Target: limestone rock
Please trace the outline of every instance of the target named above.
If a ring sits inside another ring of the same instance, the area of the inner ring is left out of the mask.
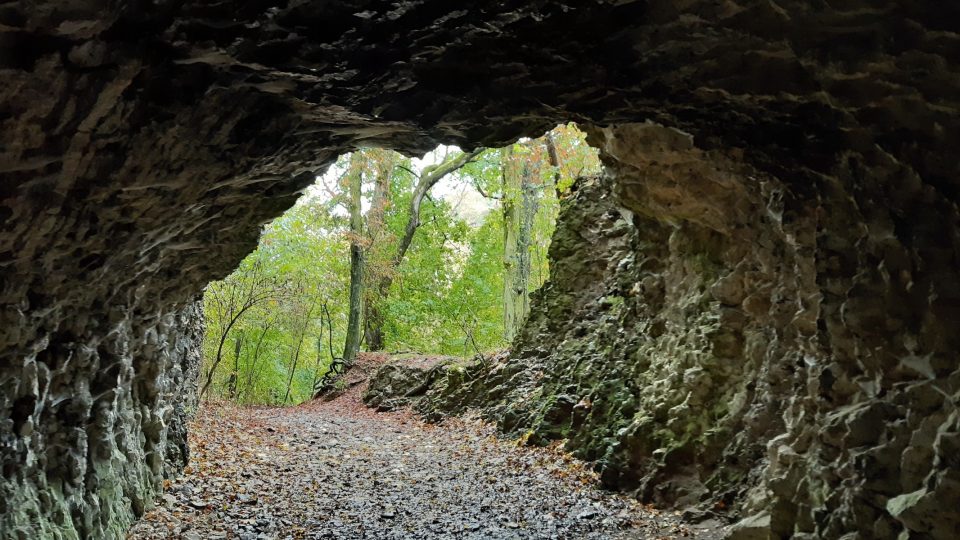
[[[893,539],[903,531],[946,539],[957,535],[956,505],[932,503],[953,500],[957,426],[948,396],[956,394],[960,380],[956,367],[944,367],[933,391],[926,370],[900,370],[901,358],[918,353],[922,346],[903,326],[898,337],[872,331],[893,307],[861,305],[890,285],[849,270],[831,278],[839,268],[829,265],[844,234],[852,210],[823,212],[838,201],[785,199],[792,189],[781,181],[750,170],[723,151],[704,151],[673,129],[645,124],[593,131],[609,173],[602,179],[583,180],[564,204],[550,249],[552,278],[534,297],[530,316],[509,357],[468,378],[444,380],[427,394],[429,418],[474,407],[503,428],[537,443],[561,438],[579,457],[595,462],[606,486],[630,491],[650,502],[716,511],[720,501],[727,512],[751,516],[730,532],[734,537],[757,538],[777,537],[838,538],[847,534]],[[922,355],[930,359],[947,353],[946,342],[934,340]],[[854,279],[860,288],[831,291],[835,280]],[[571,407],[578,399],[592,404],[588,410]],[[858,318],[845,307],[861,302]],[[866,377],[862,362],[869,357],[873,366]],[[903,495],[924,485],[933,491]],[[817,231],[826,225],[833,231],[828,237]],[[866,353],[865,343],[883,344]]]
[[[768,540],[771,536],[770,532],[771,522],[770,514],[758,514],[743,519],[730,527],[729,532],[726,537],[729,540]]]
[[[669,478],[695,471],[710,495],[747,516],[769,509],[773,533],[837,538],[856,530],[871,538],[895,537],[914,525],[886,512],[886,501],[924,486],[938,497],[951,493],[953,410],[958,389],[960,198],[959,6],[950,2],[692,2],[611,0],[504,2],[422,0],[318,2],[119,2],[38,0],[0,5],[0,531],[26,537],[121,538],[126,524],[149,505],[169,460],[182,461],[182,416],[172,397],[192,371],[181,366],[195,343],[195,328],[178,320],[209,281],[225,276],[254,246],[260,226],[281,213],[338,154],[365,143],[419,154],[439,143],[497,146],[568,120],[594,125],[592,140],[604,149],[609,196],[567,212],[552,249],[556,270],[511,358],[487,367],[448,370],[423,406],[483,404],[506,430],[533,430],[537,439],[567,436],[580,455],[600,464],[605,482],[666,504],[677,499]],[[741,494],[765,483],[775,495],[753,509]],[[767,464],[767,443],[780,437],[793,452]],[[591,401],[590,410],[566,407],[559,394]],[[941,528],[922,534],[952,539],[956,532]],[[943,511],[939,522],[952,527],[954,512]]]
[[[380,411],[390,411],[410,405],[418,398],[424,395],[434,382],[450,364],[450,360],[442,360],[438,362],[420,363],[405,362],[401,359],[396,359],[383,365],[370,377],[368,385],[362,397],[364,404]]]

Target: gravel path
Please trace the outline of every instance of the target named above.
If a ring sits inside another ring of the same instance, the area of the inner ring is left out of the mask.
[[[438,425],[425,424],[406,413],[375,413],[345,398],[331,403],[316,403],[285,409],[208,406],[198,416],[192,430],[193,457],[184,477],[168,485],[161,503],[132,528],[129,539],[182,538],[188,540],[240,539],[244,540],[291,539],[527,539],[712,538],[713,532],[684,527],[672,513],[660,513],[625,498],[595,489],[592,473],[557,450],[521,448],[510,442],[497,439],[490,427],[476,421],[457,420]]]

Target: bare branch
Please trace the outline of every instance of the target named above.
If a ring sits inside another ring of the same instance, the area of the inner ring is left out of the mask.
[[[397,164],[396,167],[404,170],[408,172],[416,178],[420,179],[420,175],[415,172],[402,164]]]
[[[431,189],[445,176],[458,170],[469,163],[486,149],[481,148],[462,153],[439,164],[428,167],[424,169],[414,190],[409,209],[409,218],[403,236],[398,244],[398,248],[393,260],[394,266],[398,266],[403,259],[413,239],[416,230],[420,225],[420,209],[423,200]]]
[[[491,193],[486,192],[479,184],[475,178],[472,182],[473,187],[484,197],[488,199],[495,200],[502,200],[503,198],[502,196],[498,196]]]

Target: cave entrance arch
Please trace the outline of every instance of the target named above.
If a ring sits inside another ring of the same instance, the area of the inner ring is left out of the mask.
[[[795,1],[737,4],[646,2],[471,2],[453,7],[435,0],[390,4],[359,0],[345,3],[117,5],[33,3],[2,10],[0,166],[3,360],[0,366],[0,512],[3,528],[32,536],[115,537],[155,491],[167,464],[178,462],[184,407],[170,400],[187,379],[195,335],[188,306],[205,283],[226,274],[255,244],[258,225],[290,206],[315,173],[346,149],[366,142],[417,154],[440,142],[493,147],[568,119],[603,127],[606,160],[623,206],[677,240],[705,249],[701,269],[716,277],[717,329],[769,318],[771,354],[741,370],[761,376],[747,392],[752,453],[733,457],[753,472],[740,477],[745,528],[828,537],[851,531],[886,539],[906,530],[940,539],[955,536],[957,423],[956,396],[957,159],[957,7],[925,2],[883,10],[857,4],[814,7]],[[740,240],[758,247],[756,276],[724,282]],[[703,346],[737,352],[740,338],[710,331]],[[661,177],[645,176],[634,147],[673,160],[654,163]],[[770,283],[770,294],[748,295],[731,307],[748,283]],[[646,120],[676,131],[621,127]],[[651,327],[652,339],[666,341],[671,327]],[[633,426],[642,456],[646,427]],[[748,215],[729,232],[716,227]],[[680,453],[680,465],[700,458]]]
[[[249,404],[296,404],[312,396],[336,394],[354,357],[347,355],[351,317],[357,313],[357,337],[364,351],[470,358],[489,355],[506,347],[529,310],[530,295],[546,281],[549,271],[547,252],[562,197],[569,196],[578,177],[599,175],[599,156],[576,125],[563,123],[534,139],[523,139],[504,148],[480,148],[466,152],[456,147],[440,146],[420,158],[408,158],[394,151],[365,147],[340,156],[286,213],[263,227],[258,246],[229,276],[204,288],[205,339],[199,396]],[[361,269],[357,290],[353,291],[355,265]],[[362,256],[354,261],[354,245]]]

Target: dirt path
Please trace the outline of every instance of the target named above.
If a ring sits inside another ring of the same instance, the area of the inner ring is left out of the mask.
[[[418,539],[422,538],[523,539],[709,538],[712,534],[681,526],[674,515],[648,510],[631,500],[596,490],[590,472],[555,450],[520,448],[510,442],[497,439],[490,428],[477,421],[451,421],[438,426],[425,424],[405,413],[376,413],[361,406],[354,392],[331,403],[314,403],[294,408],[243,409],[210,405],[199,414],[193,427],[193,457],[184,477],[168,485],[161,504],[133,527],[130,539],[184,538],[188,540],[243,539]]]

